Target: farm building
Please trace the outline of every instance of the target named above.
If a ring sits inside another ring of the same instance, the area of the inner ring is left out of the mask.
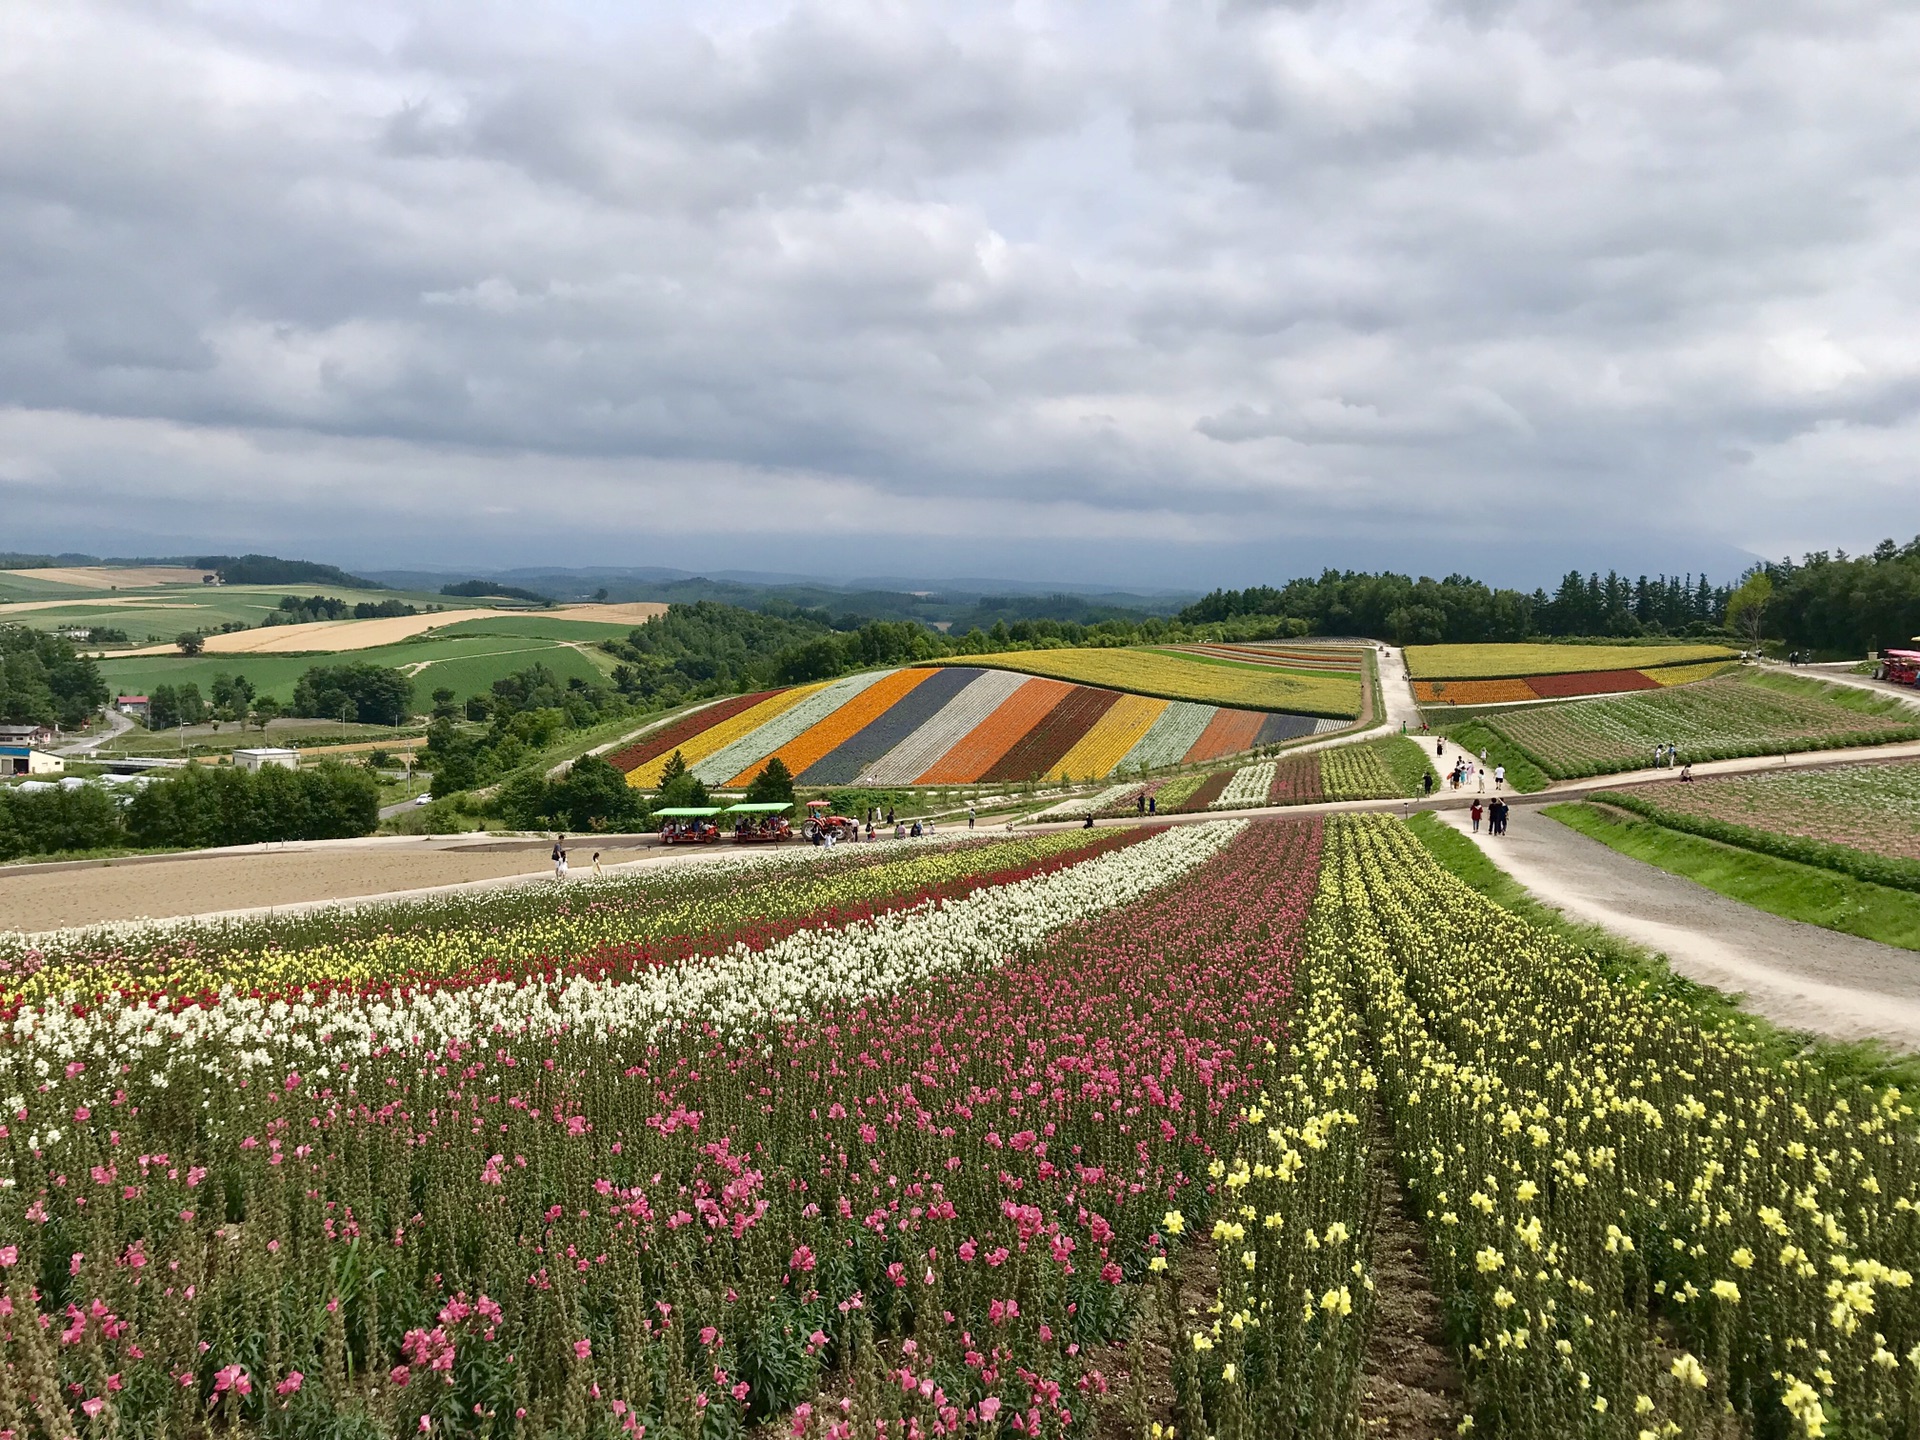
[[[64,762],[60,757],[38,749],[31,745],[0,739],[0,776],[22,776],[60,773],[64,768]]]
[[[0,745],[31,745],[48,743],[55,738],[56,732],[53,727],[41,724],[27,723],[0,724]]]
[[[299,753],[296,749],[272,747],[237,748],[233,753],[233,763],[241,769],[256,771],[272,766],[296,770],[299,765]]]
[[[121,695],[116,697],[115,708],[123,715],[145,721],[150,714],[150,698],[145,695]]]

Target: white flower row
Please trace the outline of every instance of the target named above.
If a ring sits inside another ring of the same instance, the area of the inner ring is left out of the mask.
[[[1264,806],[1270,793],[1277,767],[1277,761],[1269,760],[1239,769],[1217,799],[1208,806],[1209,810],[1240,809]]]
[[[858,779],[861,784],[910,784],[934,765],[1032,677],[1012,671],[985,670],[951,698],[944,706],[880,759],[869,765]]]
[[[735,741],[690,767],[697,778],[710,785],[722,785],[789,743],[870,686],[894,672],[878,670],[839,679],[812,694]]]
[[[603,1039],[664,1034],[692,1021],[737,1040],[772,1021],[796,1021],[826,1005],[897,991],[937,973],[995,966],[1060,929],[1127,904],[1203,863],[1237,835],[1243,821],[1180,827],[1044,876],[833,928],[801,930],[757,952],[740,946],[717,956],[697,957],[618,981],[575,977],[544,982],[533,978],[385,997],[342,993],[311,1001],[266,1000],[235,995],[172,1012],[163,997],[77,1016],[64,1003],[23,1010],[12,1026],[12,1045],[0,1051],[0,1085],[22,1088],[77,1059],[110,1084],[131,1073],[163,1087],[171,1077],[229,1077],[251,1070],[310,1070],[316,1061],[351,1065],[389,1047],[444,1049],[448,1043],[569,1032]]]
[[[1193,702],[1179,701],[1169,704],[1116,768],[1122,771],[1179,764],[1219,711],[1215,706]]]
[[[1131,799],[1145,787],[1142,781],[1132,780],[1106,788],[1093,794],[1070,799],[1041,812],[1038,819],[1061,819],[1080,818],[1089,814],[1097,814],[1120,805]]]

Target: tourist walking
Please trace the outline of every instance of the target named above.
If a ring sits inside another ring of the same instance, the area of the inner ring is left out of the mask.
[[[1473,833],[1479,833],[1484,808],[1479,800],[1475,799],[1470,808],[1470,813]]]
[[[599,851],[593,851],[591,859],[591,867],[593,875],[597,878],[601,878],[603,874],[601,863],[601,856]]]
[[[568,872],[568,860],[564,833],[556,836],[551,855],[556,880],[564,880]]]
[[[968,819],[968,826],[970,830],[974,829],[976,818],[976,810],[973,804],[969,803],[967,811]],[[868,830],[871,836],[871,825]]]
[[[1496,791],[1502,789],[1504,782],[1504,765],[1496,765],[1494,772]]]

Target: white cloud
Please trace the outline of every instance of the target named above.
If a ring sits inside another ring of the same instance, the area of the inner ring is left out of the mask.
[[[39,543],[79,546],[104,514],[165,516],[164,534],[342,535],[341,512],[432,517],[419,557],[454,559],[507,524],[582,527],[652,563],[675,535],[737,534],[756,556],[842,537],[935,537],[981,558],[1042,535],[1168,544],[1188,576],[1237,544],[1358,563],[1423,534],[1516,544],[1576,535],[1605,566],[1652,513],[1722,546],[1861,545],[1911,527],[1912,433],[1920,419],[1917,317],[1920,15],[1891,2],[1364,0],[1351,4],[808,3],[726,8],[459,4],[244,6],[79,0],[0,11],[0,488],[29,487]]]

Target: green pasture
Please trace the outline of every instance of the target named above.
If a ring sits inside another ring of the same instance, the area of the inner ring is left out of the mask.
[[[451,687],[459,698],[489,690],[494,681],[539,662],[565,680],[576,677],[595,685],[604,682],[614,663],[608,655],[589,657],[573,646],[551,638],[484,632],[443,634],[389,646],[329,655],[173,655],[108,658],[98,662],[102,676],[113,693],[149,693],[157,685],[195,683],[206,696],[215,674],[244,675],[259,693],[287,702],[300,676],[311,666],[365,662],[406,670],[415,682],[416,703],[423,707],[434,688]]]
[[[609,639],[624,639],[636,626],[631,624],[572,619],[539,613],[502,613],[498,616],[461,622],[445,627],[443,633],[450,635],[486,634],[581,642],[592,644]]]
[[[72,601],[59,606],[13,614],[0,613],[0,622],[22,623],[36,629],[107,627],[122,629],[138,643],[150,635],[166,641],[187,630],[212,630],[238,620],[253,628],[277,608],[282,597],[322,595],[352,604],[398,600],[423,609],[432,604],[447,608],[472,608],[479,602],[413,592],[377,591],[326,585],[282,586],[169,586],[132,590],[88,590],[0,575],[0,603],[55,600]],[[611,633],[625,627],[594,627]],[[77,603],[105,599],[112,604]]]
[[[1920,911],[1911,892],[1877,885],[1844,874],[1740,848],[1668,828],[1648,820],[1585,802],[1546,806],[1543,814],[1624,854],[1688,879],[1737,901],[1780,916],[1905,949],[1920,950]]]

